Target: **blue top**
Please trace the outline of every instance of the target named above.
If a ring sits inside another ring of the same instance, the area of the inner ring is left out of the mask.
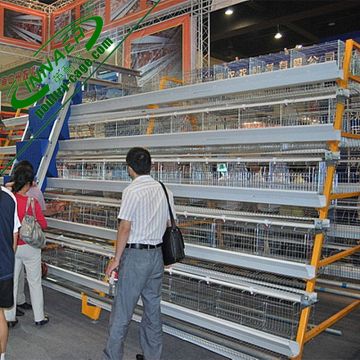
[[[17,208],[16,200],[12,193],[3,187],[1,187],[0,192],[0,262],[0,281],[1,281],[13,278],[14,268],[13,234],[18,231],[20,225],[19,220],[17,214]]]

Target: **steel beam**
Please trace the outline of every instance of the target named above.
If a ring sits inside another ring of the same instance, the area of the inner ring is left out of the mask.
[[[321,220],[317,218],[301,217],[294,218],[284,217],[280,215],[272,214],[260,214],[241,211],[234,211],[222,209],[213,209],[209,208],[175,205],[176,214],[185,216],[198,217],[202,217],[212,219],[217,219],[225,221],[229,221],[253,223],[287,227],[309,229],[327,229],[330,227],[330,223],[329,219]],[[121,205],[121,200],[117,200],[109,198],[76,195],[76,196],[71,195],[46,193],[45,198],[50,200],[61,201],[74,202],[93,205],[114,207],[118,209]],[[332,234],[331,229],[330,229],[328,234]],[[53,218],[49,218],[50,222]]]
[[[78,284],[83,286],[103,292],[108,294],[109,290],[109,284],[106,282],[91,278],[81,274],[72,272],[68,270],[52,265],[48,264],[48,274],[51,275],[57,276],[61,278]]]
[[[248,109],[266,106],[271,106],[283,104],[287,105],[305,102],[324,100],[335,99],[336,97],[335,89],[334,91],[326,95],[310,96],[298,98],[283,99],[279,99],[272,101],[252,102],[248,103],[245,101],[229,101],[229,100],[220,102],[215,105],[207,103],[183,106],[171,106],[153,109],[140,109],[100,114],[98,113],[90,114],[85,117],[82,115],[72,115],[69,120],[70,126],[105,123],[116,121],[124,121],[141,119],[153,117],[153,118],[160,119],[163,117],[187,115],[194,114],[200,114],[206,112],[211,112],[227,110]]]
[[[162,313],[164,314],[204,328],[213,331],[224,334],[231,337],[284,355],[289,357],[296,356],[299,352],[299,345],[294,341],[241,325],[233,323],[229,321],[205,314],[189,309],[184,308],[174,304],[162,302]]]
[[[112,241],[116,241],[116,230],[109,229],[85,224],[81,224],[62,220],[51,218],[47,218],[48,227],[51,228],[72,232],[89,236],[108,240]],[[61,242],[61,237],[57,239]]]
[[[307,332],[306,331],[305,338],[305,342],[307,342],[331,326],[356,309],[360,306],[360,300],[356,300],[329,318],[313,328]]]
[[[16,154],[16,146],[14,145],[12,146],[1,146],[0,149],[0,155],[11,155]]]
[[[66,237],[66,236],[54,234],[46,232],[47,243],[56,244],[62,247],[66,247],[84,252],[87,252],[110,258],[114,256],[114,248],[106,245],[105,246],[99,243]]]
[[[166,185],[173,193],[177,197],[233,201],[238,201],[254,203],[263,203],[281,205],[288,205],[319,208],[323,208],[326,204],[324,196],[314,192],[270,189],[245,188],[218,186],[209,186],[178,184],[167,184]],[[47,184],[48,188],[74,189],[78,190],[99,191],[106,191],[110,192],[121,193],[130,183],[122,181],[93,180],[75,179],[49,178]]]
[[[272,297],[300,303],[304,306],[315,303],[317,300],[317,293],[308,293],[302,290],[288,286],[279,285],[276,283],[269,283],[263,280],[259,280],[245,277],[246,276],[233,275],[217,271],[181,263],[177,263],[169,268],[169,274],[174,269],[182,272],[191,274],[191,277],[196,276],[202,276],[206,279],[212,279],[219,280],[228,284],[231,288],[231,284],[235,284],[241,286],[247,286],[251,289],[250,292],[259,293]]]
[[[278,128],[241,129],[229,130],[205,131],[194,132],[148,135],[126,136],[101,138],[77,139],[60,141],[60,151],[89,151],[115,149],[127,149],[136,146],[150,148],[162,148],[192,146],[217,146],[236,145],[259,144],[284,143],[293,143],[339,141],[341,140],[341,134],[339,130],[335,130],[331,124],[324,125],[298,126],[293,126]]]
[[[302,263],[259,256],[251,254],[240,253],[219,249],[190,244],[186,244],[185,252],[187,256],[209,261],[218,262],[254,270],[268,272],[286,276],[290,276],[302,279],[311,279],[315,277],[315,267]]]
[[[5,126],[6,127],[24,126],[27,124],[28,120],[28,115],[24,115],[22,116],[5,119],[4,118],[3,122]]]

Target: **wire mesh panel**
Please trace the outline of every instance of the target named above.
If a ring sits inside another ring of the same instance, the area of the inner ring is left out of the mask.
[[[333,188],[335,193],[360,192],[360,157],[356,157],[351,160],[340,160],[337,166],[337,169],[334,181]]]
[[[204,260],[186,257],[181,263],[189,267],[197,270],[196,274],[208,275],[209,273],[216,272],[218,278],[222,274],[224,280],[229,276],[234,276],[238,279],[245,279],[247,282],[261,284],[267,284],[267,286],[272,286],[279,289],[286,289],[289,291],[305,290],[305,284],[302,280],[281,275],[277,275],[265,272],[250,270],[236,266],[213,262],[209,262]],[[227,280],[231,282],[231,279]]]
[[[351,199],[339,200],[335,201],[332,207],[329,212],[329,217],[331,225],[327,235],[327,243],[334,244],[348,245],[353,246],[357,244],[360,240],[360,198],[353,198]]]
[[[352,280],[360,281],[360,253],[355,254],[340,261],[325,267],[321,270],[321,274],[325,275],[332,278],[340,278]],[[339,250],[331,250],[331,249],[325,252],[324,256],[328,256],[336,254]]]
[[[153,165],[151,175],[157,180],[169,183],[239,187],[308,191],[321,193],[326,173],[326,162],[309,160],[305,162],[293,161],[282,161],[278,159],[274,161],[241,161],[229,158],[217,160],[213,159],[200,158],[196,159],[185,159],[153,160]],[[62,158],[57,163],[59,177],[104,180],[113,180],[128,181],[129,177],[126,163],[123,159],[115,160],[69,160]]]
[[[352,96],[347,101],[346,108],[343,119],[343,130],[346,132],[354,134],[360,134],[360,96]]]
[[[336,111],[336,81],[330,81],[276,88],[269,88],[229,95],[190,100],[157,108],[131,110],[100,116],[99,123],[93,123],[95,116],[80,120],[80,125],[71,124],[71,138],[100,138],[239,129],[255,129],[244,133],[255,132],[257,128],[292,127],[288,132],[300,129],[311,131],[313,124],[324,128],[333,123]],[[165,183],[204,186],[221,186],[233,188],[234,193],[241,188],[250,188],[254,193],[260,189],[285,190],[322,194],[328,165],[330,161],[329,144],[322,142],[287,143],[285,138],[277,143],[217,146],[175,146],[165,150],[159,145],[151,150],[153,156],[152,177]],[[306,288],[304,281],[270,274],[187,258],[181,265],[191,267],[192,271],[175,271],[165,275],[162,289],[163,300],[222,319],[291,339],[296,337],[301,303],[284,300],[302,296]],[[186,243],[217,249],[300,263],[310,264],[315,237],[323,223],[318,221],[317,209],[267,204],[191,199],[176,199],[178,219]],[[292,50],[287,53],[258,57],[199,71],[188,81],[197,82],[212,81],[306,66],[322,62],[336,62],[341,69],[345,45],[341,41],[321,46]],[[60,178],[124,181],[130,180],[125,159],[126,149],[107,149],[103,152],[95,151],[62,152],[57,163]],[[349,200],[338,200],[333,202],[329,215],[331,226],[325,237],[322,257],[331,256],[359,242],[359,198]],[[54,217],[64,220],[116,230],[118,209],[114,204],[68,201],[64,211]],[[54,248],[45,254],[45,259],[55,265],[95,278],[102,278],[107,258],[64,248]],[[359,155],[358,146],[343,141],[333,187],[335,192],[360,191]],[[356,254],[320,270],[323,276],[360,280],[360,255]],[[343,130],[358,135],[360,100],[358,95],[347,101]],[[246,291],[230,275],[252,284],[266,287],[266,291]],[[353,73],[358,73],[360,60],[356,55],[352,67]],[[178,209],[182,206],[192,207],[192,212]],[[221,217],[221,210],[235,213]],[[210,271],[217,272],[217,276],[210,280]],[[282,290],[288,295],[279,295]]]
[[[61,220],[101,227],[112,229],[116,229],[118,221],[117,217],[118,215],[118,209],[114,207],[102,205],[79,203],[72,202],[64,202],[64,210],[60,212],[53,215],[52,217]]]
[[[230,321],[284,337],[292,339],[296,336],[296,329],[300,308],[299,304],[260,295],[251,294],[240,290],[196,280],[189,277],[170,275],[164,275],[162,299],[166,301]]]
[[[185,241],[193,244],[239,252],[249,253],[261,256],[285,259],[302,262],[308,262],[310,258],[315,234],[312,230],[296,229],[288,227],[267,226],[262,224],[251,224],[229,221],[212,221],[208,219],[204,219],[178,216],[178,223],[182,230]]]
[[[45,250],[42,253],[42,260],[49,264],[77,273],[94,278],[99,280],[103,280],[107,264],[108,264],[109,258],[99,255],[89,253],[82,251],[71,249],[64,247],[60,247],[55,246]]]
[[[315,230],[297,228],[286,226],[277,226],[269,224],[255,223],[247,223],[244,221],[226,220],[218,220],[210,218],[185,215],[178,215],[177,219],[179,227],[181,227],[185,241],[188,243],[232,251],[249,253],[261,256],[284,259],[302,262],[308,262],[310,258],[315,234]],[[63,211],[53,216],[58,219],[78,223],[107,228],[115,230],[117,226],[118,207],[69,201],[65,202],[65,206]],[[217,214],[222,214],[220,209]]]
[[[289,301],[258,294],[254,294],[227,286],[194,279],[190,276],[185,276],[165,274],[163,282],[162,295],[163,300],[194,310],[267,332],[291,339],[295,337],[300,308],[299,303]],[[43,259],[49,264],[63,268],[102,281],[108,258],[106,257],[63,247],[54,247],[43,252]]]
[[[71,138],[85,138],[97,131],[97,137],[133,136],[138,135],[152,134],[175,133],[194,131],[242,129],[287,126],[310,125],[316,125],[332,123],[334,119],[335,109],[334,99],[329,98],[321,100],[310,100],[306,102],[288,102],[271,105],[248,106],[242,105],[225,105],[208,107],[212,104],[206,104],[206,109],[202,110],[196,110],[192,113],[191,109],[182,110],[177,107],[175,111],[169,108],[169,113],[165,113],[142,116],[138,118],[124,116],[123,120],[120,115],[115,116],[120,120],[108,121],[91,125],[87,124],[83,125],[77,125],[75,124],[71,126]]]

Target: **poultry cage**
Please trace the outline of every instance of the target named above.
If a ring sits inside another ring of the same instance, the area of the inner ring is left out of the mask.
[[[71,140],[60,141],[57,162],[58,178],[48,178],[47,199],[65,202],[65,210],[49,219],[49,242],[53,246],[44,254],[51,267],[50,276],[62,276],[82,284],[91,279],[88,288],[95,289],[103,277],[107,260],[112,256],[122,192],[130,182],[125,157],[130,146],[148,147],[153,157],[152,175],[156,180],[163,181],[174,194],[177,221],[182,230],[186,245],[186,260],[165,271],[162,292],[162,310],[165,315],[193,326],[212,331],[232,342],[238,341],[288,357],[301,356],[307,333],[312,327],[319,328],[311,318],[317,299],[314,279],[347,279],[357,282],[359,265],[357,252],[359,219],[358,200],[360,190],[359,165],[360,141],[354,136],[358,133],[359,85],[352,79],[344,85],[342,72],[356,75],[359,69],[358,50],[351,48],[350,59],[343,42],[332,42],[327,44],[241,61],[203,71],[182,86],[93,103],[73,106],[70,121]]]

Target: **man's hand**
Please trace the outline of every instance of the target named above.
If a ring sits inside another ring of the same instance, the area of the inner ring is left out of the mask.
[[[116,260],[115,258],[111,260],[108,265],[106,270],[106,274],[109,278],[111,275],[111,273],[119,267],[119,262],[120,264],[119,260]]]

